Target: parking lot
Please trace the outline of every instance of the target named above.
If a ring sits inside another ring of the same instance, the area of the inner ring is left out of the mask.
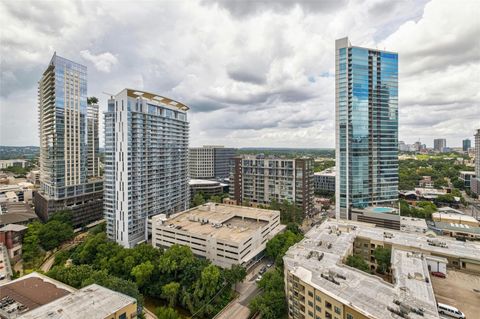
[[[442,303],[456,307],[465,314],[466,318],[477,318],[480,311],[480,293],[474,291],[473,289],[478,289],[480,292],[480,276],[476,275],[473,275],[449,269],[447,271],[447,278],[444,279],[432,276],[431,277],[435,295],[437,302]]]

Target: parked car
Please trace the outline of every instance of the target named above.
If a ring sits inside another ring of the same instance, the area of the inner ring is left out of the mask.
[[[262,279],[262,275],[258,275],[256,281],[257,283]]]
[[[266,265],[268,269],[269,268],[273,266],[271,265],[273,264],[269,263]]]
[[[446,275],[444,273],[440,272],[431,272],[431,276],[432,275],[436,277],[442,278],[446,278]]]
[[[263,266],[259,272],[260,275],[263,275],[266,271],[267,269],[264,265],[264,268]]]
[[[439,314],[446,315],[455,318],[461,319],[465,319],[466,318],[464,314],[459,310],[456,308],[452,306],[440,303],[437,304]]]

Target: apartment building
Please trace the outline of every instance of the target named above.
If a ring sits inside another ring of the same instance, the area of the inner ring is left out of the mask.
[[[444,150],[447,146],[446,139],[444,138],[437,138],[439,139],[434,139],[434,150],[438,152],[444,152]]]
[[[474,136],[475,148],[475,173],[476,177],[471,180],[471,184],[470,188],[472,193],[475,195],[480,197],[480,130],[479,128]]]
[[[87,67],[54,54],[47,68],[44,72],[39,82],[38,92],[39,106],[40,150],[39,164],[40,168],[40,190],[34,194],[35,212],[45,222],[54,211],[69,209],[73,214],[73,223],[77,226],[83,225],[102,218],[103,181],[99,179],[89,179],[87,165],[87,149],[88,145],[87,134]]]
[[[313,213],[314,205],[313,201],[314,193],[314,176],[313,169],[314,163],[312,158],[299,158],[293,159],[270,156],[258,155],[245,155],[232,159],[233,163],[230,178],[230,199],[240,206],[248,202],[252,205],[269,205],[272,200],[279,202],[286,200],[297,205],[302,210],[305,215],[309,215]]]
[[[194,147],[189,149],[189,169],[190,177],[194,179],[224,179],[229,177],[230,171],[230,159],[234,157],[236,153],[236,149],[232,148],[226,148],[223,146],[214,146],[206,145],[202,147]]]
[[[24,159],[13,159],[9,160],[0,160],[0,169],[5,169],[9,167],[20,167],[24,168],[28,165],[28,161]]]
[[[189,207],[188,160],[189,124],[187,118],[188,107],[181,103],[159,95],[137,90],[125,89],[108,100],[108,110],[105,114],[105,169],[104,216],[106,220],[108,237],[125,247],[132,247],[148,238],[148,219],[157,214],[164,214],[168,215],[182,211]]]
[[[342,220],[336,221],[330,220],[311,229],[302,241],[291,247],[284,256],[285,288],[287,298],[289,319],[362,319],[366,318],[387,319],[402,318],[421,319],[440,318],[430,276],[430,271],[445,271],[446,267],[466,270],[475,273],[480,273],[480,246],[476,244],[461,242],[447,238],[433,239],[417,232],[410,233],[374,227],[368,224]],[[377,267],[373,253],[376,247],[390,248],[392,257],[391,274],[391,283],[373,275],[345,265],[346,258],[353,254],[362,256],[373,270]]]
[[[335,167],[334,167],[323,170],[322,172],[315,172],[314,175],[314,188],[315,192],[329,192],[334,193],[335,191],[335,182],[336,176]]]
[[[350,212],[352,208],[364,208],[368,206],[385,205],[395,202],[398,198],[398,53],[353,46],[347,37],[336,40],[336,147],[336,213],[339,218],[351,219]]]
[[[175,244],[179,244],[189,246],[195,255],[206,258],[218,266],[228,268],[236,264],[248,267],[263,256],[267,241],[283,230],[285,226],[280,224],[280,213],[277,211],[223,204],[209,203],[173,215],[169,218],[164,214],[152,217],[152,246],[160,248],[169,247]]]
[[[34,272],[9,282],[0,285],[0,317],[7,319],[31,319],[50,318],[54,319],[65,318],[92,319],[137,319],[137,301],[131,297],[96,284],[89,285],[78,290],[42,274]]]

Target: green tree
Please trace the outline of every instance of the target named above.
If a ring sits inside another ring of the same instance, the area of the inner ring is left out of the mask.
[[[97,104],[98,102],[98,98],[93,96],[92,97],[88,97],[87,100],[87,104],[91,105],[93,104]]]
[[[271,319],[282,318],[286,312],[286,308],[283,276],[281,271],[277,269],[273,271],[267,272],[259,283],[259,287],[263,290],[262,294],[253,298],[249,305],[249,307],[252,313],[259,312],[262,318]]]
[[[374,255],[377,265],[378,265],[377,270],[380,273],[384,273],[388,271],[390,267],[391,261],[391,249],[386,248],[382,247],[376,247],[374,251]]]
[[[40,248],[40,241],[38,237],[38,234],[42,226],[41,222],[36,221],[29,224],[24,236],[23,241],[23,251],[22,255],[24,262],[28,265],[34,262],[37,258],[41,256],[42,252]]]
[[[155,309],[155,313],[158,319],[181,319],[181,317],[176,310],[170,307],[159,307]]]
[[[54,220],[42,225],[38,233],[38,237],[41,245],[45,250],[50,250],[59,246],[63,242],[70,239],[74,236],[73,228],[69,225],[65,223],[61,222],[57,220]]]
[[[154,269],[154,265],[149,261],[140,264],[132,268],[131,273],[131,275],[135,277],[137,285],[142,288],[149,280],[151,276]]]
[[[54,221],[58,221],[62,223],[68,224],[68,225],[72,226],[72,211],[70,210],[61,210],[56,212],[55,212],[50,216],[49,221],[49,222]]]
[[[361,256],[357,255],[351,255],[347,257],[346,264],[349,266],[356,268],[365,272],[369,272],[369,268],[368,264]]]
[[[172,280],[177,280],[177,271],[184,269],[188,264],[193,263],[195,258],[190,248],[186,246],[176,244],[169,247],[159,259],[159,265],[158,263],[159,270],[168,274],[173,275]]]
[[[195,207],[201,205],[205,203],[205,199],[203,195],[200,193],[196,193],[193,198],[192,202],[192,206]]]
[[[222,202],[222,198],[220,196],[214,195],[215,196],[211,196],[209,199],[209,201],[216,203],[220,203]]]
[[[176,299],[178,295],[180,288],[180,284],[176,282],[170,282],[162,287],[162,296],[167,299],[169,303],[169,307],[174,307],[176,302]]]
[[[278,234],[271,239],[271,240],[267,242],[266,249],[266,255],[274,260],[278,268],[279,267],[283,267],[283,259],[282,259],[288,248],[303,239],[303,234],[296,234],[289,230],[286,230],[284,233]]]

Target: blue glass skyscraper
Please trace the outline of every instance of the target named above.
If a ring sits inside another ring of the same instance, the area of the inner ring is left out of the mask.
[[[343,38],[336,41],[336,161],[337,168],[336,183],[336,214],[342,218],[350,219],[350,209],[355,208],[364,208],[369,206],[386,205],[396,202],[398,198],[398,54],[379,50],[352,46],[347,38]]]

